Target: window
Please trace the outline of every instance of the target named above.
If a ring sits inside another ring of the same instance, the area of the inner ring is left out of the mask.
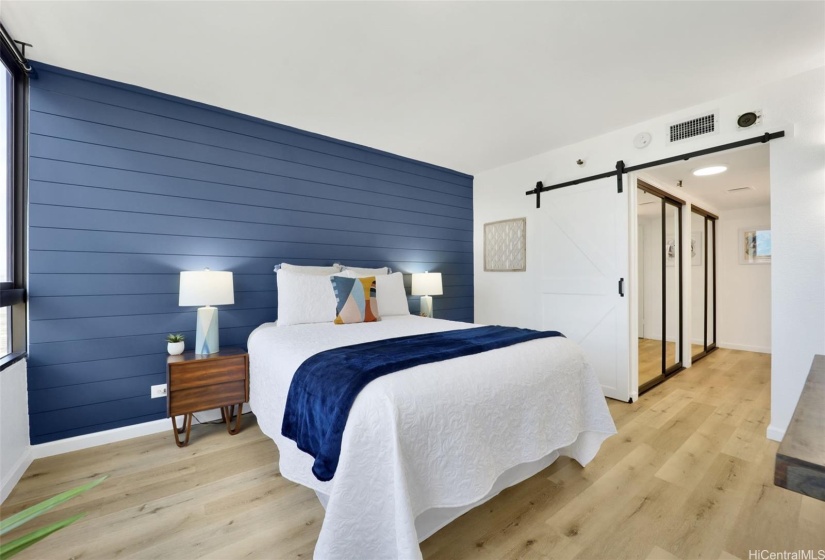
[[[753,227],[740,230],[739,235],[740,240],[739,259],[740,264],[770,264],[772,251],[771,235],[771,231],[769,227]]]
[[[25,269],[24,220],[26,172],[25,166],[26,132],[26,98],[27,76],[14,53],[4,41],[0,46],[0,126],[0,178],[3,192],[0,198],[0,370],[25,355],[26,342]]]
[[[12,252],[9,245],[11,237],[8,229],[11,222],[9,214],[9,205],[13,191],[13,183],[12,168],[13,156],[11,151],[13,144],[12,136],[13,108],[13,80],[11,72],[3,65],[2,89],[0,89],[0,99],[3,109],[0,115],[0,125],[4,132],[0,141],[0,152],[4,155],[3,160],[0,164],[0,173],[4,181],[4,194],[0,202],[0,216],[2,216],[3,226],[0,230],[0,283],[10,282],[9,274]],[[5,356],[11,352],[11,337],[9,331],[11,321],[11,307],[4,307],[0,312],[0,356]]]

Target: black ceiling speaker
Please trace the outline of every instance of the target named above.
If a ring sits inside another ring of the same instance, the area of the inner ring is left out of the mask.
[[[740,115],[737,120],[737,125],[741,128],[746,128],[750,127],[755,124],[759,121],[759,115],[755,112],[747,112]]]

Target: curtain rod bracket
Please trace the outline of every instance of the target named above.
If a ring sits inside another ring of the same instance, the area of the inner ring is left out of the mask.
[[[31,47],[34,45],[21,41],[17,40],[13,40],[14,42],[20,46],[20,52],[21,56],[25,59],[26,52],[26,47]]]
[[[0,21],[0,40],[11,53],[12,57],[19,68],[23,70],[27,74],[33,74],[33,69],[24,55],[17,46],[19,43],[23,48],[23,52],[25,52],[25,45],[30,47],[33,45],[20,41],[14,40]]]

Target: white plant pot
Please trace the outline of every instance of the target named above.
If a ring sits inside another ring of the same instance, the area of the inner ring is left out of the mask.
[[[184,342],[182,341],[180,342],[171,342],[167,343],[167,348],[169,355],[179,355],[183,353],[184,349]]]

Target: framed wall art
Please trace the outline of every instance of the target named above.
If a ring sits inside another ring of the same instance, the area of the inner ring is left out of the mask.
[[[484,271],[517,272],[526,270],[526,218],[518,218],[488,223],[484,224]]]
[[[693,231],[691,234],[691,260],[692,266],[701,266],[703,263],[703,252],[704,248],[703,243],[703,231]]]

